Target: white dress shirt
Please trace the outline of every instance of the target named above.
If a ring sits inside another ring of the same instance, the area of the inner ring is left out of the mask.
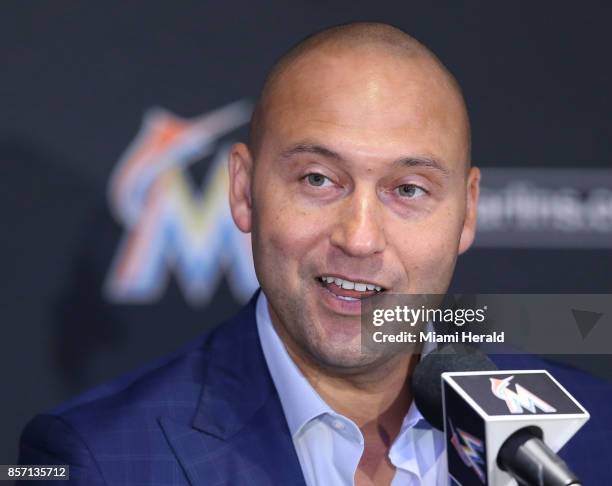
[[[333,410],[320,396],[310,384],[288,354],[271,321],[267,301],[262,290],[258,298],[256,309],[257,328],[265,359],[279,396],[307,486],[352,486],[357,468],[364,449],[364,440],[360,430],[353,421]],[[443,433],[432,428],[424,419],[413,402],[404,419],[399,433],[389,450],[389,459],[397,470],[390,486],[448,486],[448,481]]]

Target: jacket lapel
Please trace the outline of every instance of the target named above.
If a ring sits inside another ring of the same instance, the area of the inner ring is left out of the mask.
[[[255,319],[255,307],[258,291],[237,316],[214,331],[204,344],[207,365],[204,375],[202,391],[193,421],[189,424],[178,422],[167,417],[158,419],[164,432],[192,485],[238,485],[242,484],[263,485],[304,485],[304,479],[278,396],[268,370],[259,341]]]

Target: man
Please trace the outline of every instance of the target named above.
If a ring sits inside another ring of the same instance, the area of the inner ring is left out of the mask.
[[[70,463],[73,484],[331,485],[448,484],[442,437],[424,422],[412,399],[408,379],[420,356],[413,354],[380,355],[360,349],[360,300],[380,292],[438,294],[447,291],[458,255],[467,250],[474,239],[480,171],[470,165],[470,132],[466,108],[456,81],[429,50],[401,31],[387,25],[360,23],[331,28],[305,40],[286,54],[269,74],[254,113],[249,144],[236,144],[230,154],[230,204],[234,220],[242,231],[251,232],[256,272],[262,289],[239,315],[169,359],[89,393],[52,412],[34,419],[23,434],[21,463]]]

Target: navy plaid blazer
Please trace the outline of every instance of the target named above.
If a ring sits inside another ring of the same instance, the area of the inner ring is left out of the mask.
[[[20,464],[70,464],[70,481],[58,481],[57,485],[190,485],[194,486],[249,485],[304,486],[304,480],[278,396],[268,371],[258,338],[255,319],[256,294],[237,316],[189,344],[180,351],[146,367],[86,393],[50,412],[36,416],[26,427],[22,435],[20,450]],[[560,453],[586,485],[612,485],[612,386],[578,370],[532,357],[507,356],[494,358],[501,369],[548,369],[591,414],[591,419]]]

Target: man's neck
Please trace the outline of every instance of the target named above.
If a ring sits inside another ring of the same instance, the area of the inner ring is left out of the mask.
[[[409,383],[409,377],[418,360],[418,355],[400,354],[377,366],[361,370],[357,373],[347,373],[341,370],[328,369],[321,366],[298,349],[296,345],[282,327],[272,321],[291,358],[312,386],[326,403],[336,412],[352,420],[362,431],[364,438],[375,435],[388,444],[396,437],[412,401]]]
[[[392,423],[397,425],[397,433],[403,418],[407,412],[412,399],[407,378],[411,373],[415,356],[406,355],[398,356],[376,369],[355,375],[336,374],[332,371],[313,366],[309,361],[304,359],[292,350],[288,350],[293,360],[313,387],[330,407],[335,411],[351,419],[361,428],[373,424],[382,425],[387,429]]]
[[[390,484],[396,470],[389,458],[389,451],[393,442],[399,433],[404,419],[412,401],[408,379],[418,359],[418,355],[398,355],[383,365],[366,373],[348,376],[335,374],[316,366],[296,352],[290,346],[286,346],[288,353],[309,382],[327,404],[336,412],[352,420],[360,429],[364,439],[364,449],[357,468],[354,481],[356,486],[368,486]]]
[[[396,471],[389,458],[389,451],[393,442],[400,432],[402,424],[412,401],[409,378],[420,355],[400,354],[377,366],[360,368],[359,372],[347,374],[344,370],[336,370],[322,367],[311,357],[301,351],[282,326],[277,323],[272,316],[272,323],[291,358],[311,385],[328,405],[336,412],[352,420],[360,428],[364,441],[364,449],[356,471],[354,480],[356,486],[389,485]]]

